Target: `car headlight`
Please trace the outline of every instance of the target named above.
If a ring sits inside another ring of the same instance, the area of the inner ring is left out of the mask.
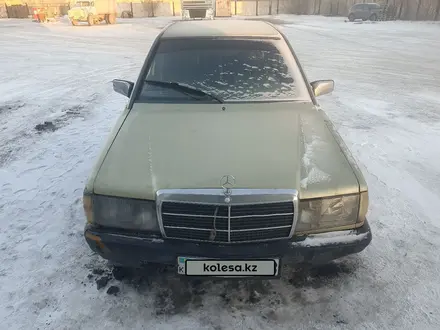
[[[94,223],[107,227],[110,227],[126,229],[152,231],[159,231],[156,213],[156,205],[155,201],[144,200],[124,198],[98,195],[94,195],[92,199],[93,205],[93,219]]]
[[[327,198],[304,200],[299,201],[299,217],[294,234],[305,234],[310,233],[323,232],[338,228],[342,230],[358,227],[364,222],[368,206],[368,192],[365,193]]]

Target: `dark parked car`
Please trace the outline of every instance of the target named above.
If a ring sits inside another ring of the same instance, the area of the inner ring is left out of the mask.
[[[366,3],[364,4],[356,4],[352,6],[349,12],[348,19],[352,22],[356,19],[361,19],[365,21],[368,20],[372,21],[376,21],[379,17],[382,11],[382,7],[379,4],[375,3]]]

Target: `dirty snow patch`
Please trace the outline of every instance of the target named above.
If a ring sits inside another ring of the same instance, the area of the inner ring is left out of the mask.
[[[292,245],[296,247],[314,247],[332,244],[347,244],[357,242],[365,239],[368,234],[366,233],[356,235],[354,231],[336,231],[338,232],[333,232],[313,235],[309,235],[304,241],[298,242],[293,242]]]

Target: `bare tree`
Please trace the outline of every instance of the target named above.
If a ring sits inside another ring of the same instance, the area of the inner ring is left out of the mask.
[[[300,4],[299,0],[290,0],[288,3],[287,8],[286,8],[288,13],[293,14],[299,14],[300,12]]]
[[[142,0],[143,9],[145,13],[146,13],[148,17],[155,17],[160,2],[155,0]]]
[[[403,0],[400,0],[399,3],[398,11],[396,15],[397,20],[398,19],[401,19],[402,15],[403,5]]]
[[[421,4],[421,0],[417,0],[417,8],[415,20],[418,20],[419,19],[419,15]]]
[[[437,3],[435,11],[435,16],[434,20],[438,20],[440,17],[440,0],[437,0]]]

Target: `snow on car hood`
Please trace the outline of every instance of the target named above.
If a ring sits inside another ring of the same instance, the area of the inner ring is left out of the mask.
[[[294,103],[227,104],[135,104],[123,123],[94,180],[94,193],[101,194],[137,198],[154,199],[157,190],[175,188],[219,188],[221,177],[229,174],[236,177],[236,188],[260,188],[297,189],[300,193],[300,198],[308,198],[358,192],[359,186],[353,170],[327,127],[321,114],[309,103]]]

